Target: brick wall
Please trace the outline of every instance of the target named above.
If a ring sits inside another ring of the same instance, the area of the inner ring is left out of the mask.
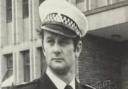
[[[79,72],[80,81],[85,84],[94,85],[99,82],[107,80],[109,80],[119,88],[117,89],[120,89],[121,79],[121,63],[122,49],[122,45],[117,42],[102,38],[89,35],[87,35],[83,40],[83,50],[80,57],[79,62],[79,68],[80,74]]]
[[[121,76],[122,80],[122,89],[128,89],[128,42],[123,43],[124,45],[124,47],[122,59],[122,65],[121,63],[122,67],[121,65],[122,78]]]

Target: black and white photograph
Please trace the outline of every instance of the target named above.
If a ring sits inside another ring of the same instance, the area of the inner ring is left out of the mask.
[[[128,0],[0,0],[0,89],[128,89]]]

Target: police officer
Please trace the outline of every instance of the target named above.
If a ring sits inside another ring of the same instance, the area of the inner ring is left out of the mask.
[[[47,67],[46,71],[42,77],[34,81],[27,84],[21,85],[14,87],[16,89],[92,89],[92,88],[85,85],[83,85],[76,80],[76,63],[81,52],[82,47],[82,43],[81,39],[86,33],[88,29],[88,23],[86,18],[82,12],[72,5],[65,0],[46,0],[40,5],[39,9],[39,13],[42,25],[41,26],[40,35],[41,33],[42,39],[42,46],[44,55],[46,59]]]

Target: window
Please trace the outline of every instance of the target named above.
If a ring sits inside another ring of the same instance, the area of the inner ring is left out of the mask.
[[[10,77],[13,73],[13,61],[12,54],[8,54],[4,55],[4,56],[6,63],[6,68],[7,70],[3,79],[3,81]]]
[[[7,74],[9,78],[12,74],[13,68],[13,66],[12,55],[10,54],[5,56],[7,57],[7,67],[8,73]]]
[[[23,18],[27,18],[29,15],[29,11],[28,4],[28,0],[23,0]]]
[[[76,0],[76,6],[82,11],[86,11],[87,9],[86,5],[85,4],[85,0]]]
[[[24,82],[29,82],[30,80],[30,62],[29,51],[28,50],[26,51],[21,52],[22,54],[23,60],[23,62],[24,66],[23,64],[24,70]]]
[[[85,1],[86,3],[86,9],[89,10],[96,9],[98,6],[98,2],[100,1],[97,0],[87,0]],[[80,0],[76,1],[78,2]],[[105,1],[103,0],[102,0],[101,1]],[[80,4],[80,6],[81,6],[81,5]]]
[[[91,10],[91,4],[90,0],[86,0],[86,6],[87,10]]]
[[[84,4],[84,0],[76,0],[76,3],[80,3],[83,2]]]
[[[12,21],[12,0],[6,0],[6,22],[8,23]]]
[[[37,50],[40,61],[40,63],[41,67],[40,65],[41,69],[41,74],[43,74],[46,70],[46,65],[47,67],[46,62],[42,49],[42,47],[40,47],[37,49],[38,51]]]
[[[94,9],[98,7],[98,0],[91,0],[91,9]]]
[[[44,1],[46,0],[39,0],[39,4],[40,4]]]
[[[125,0],[108,0],[112,2],[112,4],[117,3],[123,1],[127,1]]]
[[[113,0],[86,0],[87,6],[87,10],[90,10],[95,9],[101,7],[106,6],[113,3],[113,1],[117,1],[118,1],[120,0],[115,0],[111,1]]]
[[[73,0],[67,0],[65,1],[71,2]]]

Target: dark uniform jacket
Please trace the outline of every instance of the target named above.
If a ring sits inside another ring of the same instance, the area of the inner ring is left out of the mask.
[[[47,75],[48,74],[44,74],[40,79],[34,80],[34,81],[27,84],[26,84],[15,86],[11,89],[57,89],[55,85],[53,83],[49,78]],[[81,83],[76,82],[76,89],[93,89],[93,88],[83,85],[79,84]]]

